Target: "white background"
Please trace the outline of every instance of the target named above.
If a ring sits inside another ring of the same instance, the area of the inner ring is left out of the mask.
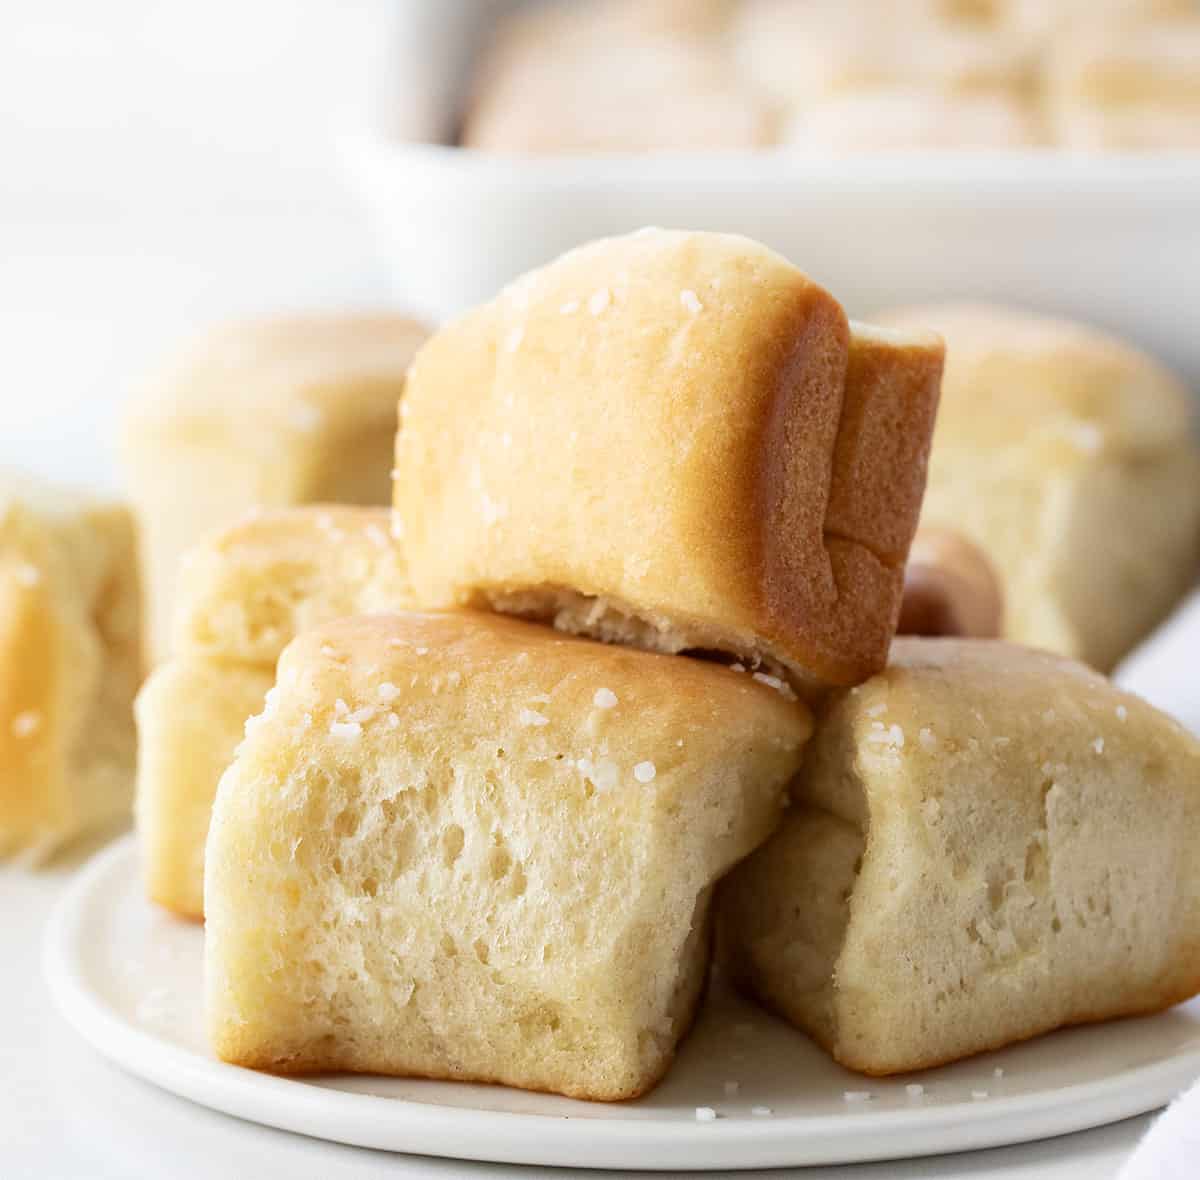
[[[0,460],[87,482],[115,483],[111,451],[115,407],[134,381],[179,340],[205,323],[230,315],[281,308],[367,306],[384,302],[386,286],[365,219],[342,181],[334,149],[337,131],[363,119],[369,104],[388,92],[390,7],[386,0],[104,0],[0,0]],[[282,1176],[356,1177],[463,1174],[464,1165],[381,1156],[269,1131],[196,1108],[124,1076],[91,1054],[53,1014],[38,975],[38,937],[46,914],[72,866],[70,860],[38,875],[0,869],[0,1174],[5,1177]],[[1140,1120],[1046,1144],[926,1162],[806,1172],[817,1178],[1100,1178],[1112,1175],[1148,1120]]]

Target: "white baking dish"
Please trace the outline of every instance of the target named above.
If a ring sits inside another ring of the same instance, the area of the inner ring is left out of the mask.
[[[770,244],[832,290],[858,316],[894,302],[962,296],[1001,300],[1087,319],[1133,338],[1200,385],[1200,155],[1076,157],[1063,152],[963,153],[815,159],[778,151],[731,154],[509,159],[430,142],[405,141],[396,134],[396,110],[404,111],[404,134],[435,140],[453,126],[483,17],[498,5],[488,0],[403,0],[398,9],[400,57],[387,131],[374,130],[348,137],[345,157],[375,220],[397,299],[426,315],[441,319],[490,296],[513,276],[586,239],[648,225],[740,231]]]

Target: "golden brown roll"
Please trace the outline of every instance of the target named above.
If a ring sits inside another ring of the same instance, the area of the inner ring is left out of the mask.
[[[949,530],[921,527],[914,538],[905,572],[904,596],[897,630],[899,634],[938,637],[999,638],[1003,622],[1003,594],[997,573],[983,551],[960,534]]]
[[[903,569],[918,513],[942,362],[939,339],[851,325],[837,301],[782,258],[749,240],[731,235],[653,231],[591,243],[520,279],[492,302],[437,332],[413,363],[397,443],[395,505],[415,594],[423,607],[480,606],[554,622],[565,629],[664,651],[717,650],[789,677],[803,689],[859,681],[883,665],[900,604]]]

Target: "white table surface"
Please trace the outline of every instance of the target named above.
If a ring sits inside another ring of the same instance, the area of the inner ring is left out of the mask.
[[[218,317],[278,308],[364,306],[387,302],[364,217],[339,183],[319,127],[307,124],[257,150],[268,127],[247,127],[250,97],[268,93],[274,106],[262,119],[297,110],[307,119],[332,91],[354,88],[360,59],[378,40],[366,16],[384,14],[385,0],[353,5],[309,0],[305,26],[285,0],[164,7],[140,0],[93,6],[77,0],[0,5],[0,354],[0,459],[87,483],[115,486],[110,444],[115,406],[134,378],[178,339]],[[127,1076],[92,1052],[54,1013],[39,970],[40,938],[47,915],[82,853],[77,852],[36,873],[0,866],[0,1177],[16,1178],[275,1177],[521,1176],[533,1171],[401,1157],[338,1146],[256,1126],[191,1105]],[[1143,1118],[1040,1144],[913,1162],[803,1171],[810,1180],[1102,1180],[1114,1176],[1149,1121]],[[214,45],[238,49],[213,79]],[[221,12],[237,25],[232,41],[211,24]],[[190,13],[182,27],[165,24],[161,13]]]

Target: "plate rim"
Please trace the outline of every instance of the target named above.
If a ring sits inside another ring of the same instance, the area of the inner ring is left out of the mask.
[[[93,1049],[122,1069],[180,1097],[243,1120],[328,1141],[379,1150],[494,1163],[649,1170],[715,1170],[845,1164],[911,1158],[1032,1142],[1114,1123],[1162,1107],[1200,1073],[1200,1044],[1196,1049],[1044,1093],[992,1097],[985,1103],[955,1103],[909,1109],[763,1118],[721,1118],[705,1123],[677,1117],[584,1119],[567,1114],[486,1110],[337,1090],[295,1079],[257,1072],[201,1056],[131,1022],[90,987],[79,951],[89,911],[121,877],[137,870],[136,836],[127,833],[99,851],[78,870],[54,905],[43,935],[42,970],[59,1013]],[[847,1145],[847,1120],[854,1130]]]

